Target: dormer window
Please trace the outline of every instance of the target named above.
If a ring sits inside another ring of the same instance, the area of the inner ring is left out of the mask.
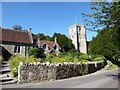
[[[56,44],[53,48],[55,51],[57,49],[57,45]]]

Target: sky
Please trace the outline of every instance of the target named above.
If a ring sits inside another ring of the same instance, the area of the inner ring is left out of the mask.
[[[65,34],[67,37],[69,33],[68,31],[68,27],[75,24],[75,22],[78,24],[84,24],[83,19],[84,21],[84,19],[81,14],[82,13],[91,13],[90,4],[89,2],[2,2],[2,27],[7,28],[12,28],[13,25],[18,25],[22,26],[22,29],[29,29],[31,26],[32,30],[32,33],[36,34],[38,33],[42,33],[46,35],[52,36],[55,32],[58,33]],[[86,30],[87,41],[93,40],[92,39],[92,37],[95,37],[97,33]]]

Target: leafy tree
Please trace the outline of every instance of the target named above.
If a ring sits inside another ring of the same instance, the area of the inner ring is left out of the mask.
[[[39,33],[36,35],[38,39],[39,37],[41,40],[45,40],[45,35],[43,33]]]
[[[33,40],[35,42],[36,42],[38,37],[39,38],[42,40],[50,41],[54,41],[54,38],[57,37],[57,41],[62,49],[62,51],[66,51],[65,52],[72,50],[73,51],[75,49],[73,44],[72,43],[72,42],[69,38],[62,34],[58,33],[54,33],[52,37],[48,36],[49,35],[45,36],[43,33],[40,33],[36,34],[32,34]]]
[[[37,35],[36,35],[32,33],[33,42],[35,43],[37,40]]]
[[[93,38],[93,39],[89,45],[89,53],[98,54],[104,55],[105,57],[110,58],[114,55],[115,55],[118,50],[118,46],[117,48],[115,44],[114,46],[115,42],[113,40],[114,35],[113,37],[112,32],[105,28],[104,30],[100,31],[98,35],[96,36],[98,37]]]
[[[12,26],[13,30],[22,30],[22,27],[19,25],[14,25]]]
[[[46,37],[43,33],[33,34],[32,32],[33,41],[36,42],[38,37],[39,38],[42,40],[53,41],[52,39],[53,38],[47,35]]]
[[[45,40],[50,41],[52,41],[52,37],[51,37],[47,35],[46,37],[45,35]]]
[[[120,10],[120,1],[116,2],[92,2],[91,4],[91,8],[93,11],[93,13],[91,14],[83,14],[85,23],[88,27],[88,30],[95,31],[99,32],[98,33],[97,37],[93,38],[93,39],[90,43],[89,48],[89,52],[97,54],[101,54],[105,56],[109,59],[112,59],[114,56],[119,55],[120,49],[120,40],[119,42],[120,38],[120,12],[119,14]],[[88,17],[90,18],[92,19],[88,19]]]
[[[35,58],[45,58],[46,57],[44,53],[44,50],[41,48],[31,48],[31,50],[30,48],[28,52],[29,56],[34,55]]]
[[[63,51],[67,52],[71,50],[74,50],[75,49],[73,43],[72,45],[72,40],[69,39],[69,38],[62,34],[58,33],[54,33],[53,37],[52,37],[54,41],[55,36],[56,38],[57,36],[57,40]]]

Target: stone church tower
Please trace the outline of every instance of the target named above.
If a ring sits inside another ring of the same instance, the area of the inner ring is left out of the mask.
[[[76,50],[81,52],[82,53],[87,53],[87,49],[86,40],[86,30],[84,25],[75,24],[75,25],[69,27],[69,37],[72,41],[72,42],[74,45]]]

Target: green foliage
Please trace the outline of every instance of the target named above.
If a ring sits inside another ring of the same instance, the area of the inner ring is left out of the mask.
[[[34,59],[34,55],[31,55],[27,60],[28,63],[32,63],[36,62],[35,57]]]
[[[68,39],[68,37],[63,34],[58,33],[54,33],[53,37],[52,37],[54,41],[55,36],[56,38],[57,36],[57,41],[64,52],[69,52],[67,51],[74,50],[75,49],[73,43],[72,45],[72,40]]]
[[[31,48],[31,50],[30,48],[28,52],[29,56],[34,55],[35,58],[45,58],[46,57],[44,53],[44,50],[41,48]]]
[[[13,30],[22,30],[22,27],[19,25],[14,25],[12,26]]]
[[[111,59],[111,61],[114,57],[115,60],[119,58],[120,46],[119,48],[120,44],[120,12],[119,14],[120,10],[120,1],[116,1],[118,2],[92,2],[91,5],[91,10],[94,12],[90,14],[83,14],[87,27],[88,26],[93,28],[88,28],[88,29],[93,31],[97,30],[98,34],[97,37],[93,38],[92,42],[90,44],[89,48],[89,52],[93,54],[99,54],[104,55],[107,59]],[[92,19],[88,19],[88,17],[90,18]],[[102,31],[99,31],[100,30]]]
[[[97,57],[92,60],[94,61],[99,61],[103,60],[104,62],[105,58],[106,57]]]
[[[115,40],[113,33],[114,32],[109,31],[111,30],[105,29],[101,31],[100,31],[97,36],[98,37],[92,38],[94,39],[90,42],[89,47],[89,53],[95,54],[99,54],[103,55],[107,58],[109,59],[115,56],[116,55],[117,55],[118,50],[119,52],[119,45],[115,42],[114,38]]]
[[[19,62],[23,62],[24,64],[26,61],[26,60],[24,56],[16,56],[15,55],[11,56],[11,58],[9,60],[10,67],[11,69],[11,73],[13,77],[17,77],[18,74],[17,69],[18,71]]]
[[[37,59],[33,56],[35,55],[31,55],[27,60],[26,62],[31,63],[37,62],[36,63],[40,62],[41,64],[42,60],[41,59]]]
[[[54,63],[67,62],[82,62],[95,61],[105,60],[105,57],[101,55],[92,55],[84,54],[76,52],[66,52],[68,53],[63,52],[61,53],[57,56],[53,54],[51,54],[47,55],[47,57],[45,61],[47,62]]]
[[[15,55],[11,56],[11,58],[9,60],[10,67],[11,69],[11,73],[13,77],[17,77],[18,75],[18,70],[19,62],[27,63],[25,62],[29,63],[40,62],[42,61],[39,59],[35,59],[33,55],[31,56],[27,59],[23,56],[16,56]]]
[[[51,37],[47,35],[46,36],[42,33],[34,34],[32,32],[33,41],[36,42],[38,37],[39,38],[42,40],[53,41],[52,37]]]
[[[3,60],[3,58],[1,54],[0,56],[0,66],[2,64]]]
[[[13,78],[18,76],[18,67],[14,68],[11,70],[11,72]]]
[[[84,55],[80,55],[79,58],[81,60],[85,60],[83,59],[87,60],[91,60],[89,56],[90,55],[85,54]]]
[[[118,68],[117,65],[116,65],[109,61],[109,68],[108,66],[107,70],[112,70]]]
[[[81,60],[81,62],[90,62],[87,60]]]
[[[37,38],[41,38],[39,39],[43,40],[45,39],[45,35],[42,33],[38,33],[37,36]]]
[[[52,37],[48,36],[46,36],[42,33],[37,33],[39,34],[34,35],[36,34],[32,34],[33,38],[33,41],[36,42],[38,37],[39,38],[42,40],[53,41],[54,41],[55,37],[57,37],[57,41],[60,46],[62,49],[62,51],[68,52],[69,51],[74,51],[74,48],[75,50],[73,43],[72,45],[72,40],[71,40],[66,36],[63,34],[58,33],[54,33]]]

